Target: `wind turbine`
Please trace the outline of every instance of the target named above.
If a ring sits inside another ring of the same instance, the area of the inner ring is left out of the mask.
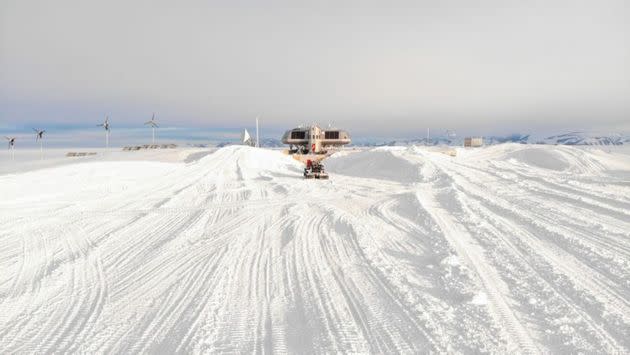
[[[159,127],[155,121],[155,115],[154,112],[151,120],[144,123],[144,125],[150,125],[152,129],[152,144],[155,144],[155,129]]]
[[[39,141],[40,143],[40,159],[44,160],[43,159],[43,135],[45,132],[45,130],[40,130],[33,128],[33,129],[36,133],[36,141]]]
[[[5,136],[5,137],[8,141],[8,149],[11,150],[12,158],[13,161],[14,159],[14,149],[15,141],[16,137],[9,137]]]
[[[106,149],[110,148],[109,147],[109,139],[110,127],[108,119],[109,118],[107,115],[105,120],[102,124],[98,124],[97,126],[102,127],[104,127],[105,131]]]

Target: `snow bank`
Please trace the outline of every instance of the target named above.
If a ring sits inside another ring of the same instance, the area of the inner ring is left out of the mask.
[[[49,149],[44,149],[42,160],[39,149],[16,149],[14,160],[9,152],[0,152],[0,174],[13,174],[44,169],[48,169],[68,165],[97,162],[146,161],[171,163],[194,162],[202,157],[213,153],[215,148],[186,148],[164,149],[156,149],[132,151],[122,151],[121,149],[85,148],[53,148]],[[66,157],[67,152],[95,152],[96,155],[80,157]]]
[[[466,150],[454,157],[424,149],[378,149],[332,157],[324,162],[332,174],[329,181],[304,180],[301,173],[303,165],[278,151],[235,146],[220,149],[212,154],[197,154],[186,162],[128,161],[94,161],[0,177],[0,353],[376,353],[629,353],[630,341],[630,186],[599,166],[625,167],[618,155],[567,148],[506,146]],[[573,174],[580,169],[598,174]]]
[[[617,147],[603,149],[598,147],[551,145],[526,145],[509,143],[472,149],[458,148],[456,160],[466,164],[477,164],[484,166],[499,165],[503,166],[506,164],[526,169],[538,170],[553,173],[589,174],[594,175],[611,173],[625,175],[624,171],[630,171],[630,158],[624,150]]]
[[[562,171],[567,169],[571,166],[570,162],[566,159],[562,153],[551,149],[535,148],[524,148],[526,149],[521,149],[508,153],[503,157],[506,159],[513,159],[521,163],[540,168],[558,171]]]
[[[410,183],[419,181],[419,167],[415,164],[399,156],[393,150],[382,148],[340,156],[334,156],[324,161],[327,171],[349,176],[387,180],[405,183]],[[405,149],[396,149],[396,151],[402,151]]]
[[[225,174],[232,176],[238,180],[247,180],[263,178],[269,178],[276,175],[298,174],[295,176],[301,176],[303,165],[291,157],[277,150],[269,150],[246,146],[238,146],[234,145],[221,148],[211,155],[206,156],[199,160],[198,165],[213,170],[218,170],[218,173]]]

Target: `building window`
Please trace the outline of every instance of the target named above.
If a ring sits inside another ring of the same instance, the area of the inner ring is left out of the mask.
[[[292,131],[291,134],[291,139],[305,139],[306,134],[305,133],[304,131]]]
[[[339,131],[326,131],[325,134],[325,139],[339,139]]]

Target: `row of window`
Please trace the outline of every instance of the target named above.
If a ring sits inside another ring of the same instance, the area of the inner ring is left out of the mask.
[[[325,139],[339,139],[339,131],[326,131],[325,134]]]
[[[292,131],[291,134],[291,139],[305,139],[306,137],[306,132],[302,131]]]
[[[292,131],[291,134],[291,139],[306,139],[306,132],[304,131]],[[326,139],[339,139],[339,131],[326,131],[324,135],[325,140]],[[312,139],[315,139],[315,135],[313,135]]]

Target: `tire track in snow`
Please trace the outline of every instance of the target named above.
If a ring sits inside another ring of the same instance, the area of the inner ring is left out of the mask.
[[[489,211],[481,211],[482,214],[478,218],[488,222],[495,228],[501,228],[501,230],[492,231],[494,237],[506,246],[512,255],[515,256],[525,264],[531,274],[538,275],[536,276],[563,301],[565,305],[579,315],[587,324],[592,329],[597,333],[600,338],[606,343],[608,351],[623,353],[625,351],[609,333],[605,330],[585,311],[575,306],[576,301],[572,295],[568,294],[566,290],[559,288],[549,276],[544,274],[538,270],[542,267],[530,261],[531,255],[535,255],[541,248],[536,245],[529,245],[528,241],[525,242],[530,251],[530,259],[517,246],[504,236],[514,232],[514,225],[506,220]],[[471,207],[465,205],[464,208],[470,216],[473,213]],[[546,263],[550,261],[541,255]],[[484,209],[481,205],[476,208]]]
[[[504,173],[484,170],[480,168],[456,162],[451,163],[458,166],[461,169],[457,170],[463,175],[467,170],[474,171],[476,175],[488,176],[492,176],[497,179],[505,182],[517,188],[526,190],[514,195],[515,199],[521,199],[530,195],[537,195],[544,194],[548,197],[570,202],[572,207],[571,211],[573,218],[576,214],[587,215],[597,214],[596,220],[605,221],[604,225],[609,228],[614,226],[618,232],[627,231],[630,226],[625,220],[629,218],[630,205],[625,204],[619,208],[614,208],[598,203],[590,203],[589,200],[585,200],[583,196],[579,195],[580,191],[572,189],[568,189],[563,185],[552,183],[540,178],[533,178],[528,175],[516,172],[523,179],[511,179],[504,176]],[[606,239],[600,243],[611,247],[615,247],[609,243],[621,245],[618,247],[626,253],[630,250],[630,244],[618,244],[623,242],[623,239],[615,238],[604,235],[600,237]],[[544,210],[547,214],[538,214],[539,218],[551,218],[549,215],[554,213],[557,207],[553,206],[548,206]],[[578,226],[571,218],[564,218],[563,222]],[[583,234],[584,238],[592,239],[590,235],[594,233],[592,229],[587,233]],[[534,202],[540,204],[546,204],[546,199],[539,199]],[[606,209],[605,213],[599,213],[594,210],[601,209]],[[511,170],[502,170],[509,174],[516,173]],[[590,194],[592,200],[599,198],[596,195]],[[559,192],[565,190],[571,190],[569,194]],[[542,188],[545,184],[550,185],[552,188]],[[612,212],[619,217],[609,216]],[[556,216],[562,218],[561,214],[555,213]],[[587,209],[581,206],[587,204]],[[532,180],[538,183],[532,184]]]
[[[298,272],[304,279],[304,285],[300,282],[303,295],[307,299],[311,299],[307,304],[313,304],[317,308],[306,312],[319,316],[319,321],[325,332],[318,336],[326,338],[317,340],[315,344],[339,351],[364,352],[368,350],[369,339],[365,339],[361,329],[363,325],[354,318],[345,301],[338,284],[332,276],[330,269],[334,267],[326,256],[326,252],[322,243],[321,228],[326,217],[321,213],[307,213],[300,221],[295,230],[296,238],[294,242]],[[312,210],[313,206],[307,210]]]
[[[398,205],[413,185],[335,175],[329,183],[307,182],[288,176],[299,171],[271,170],[260,181],[245,158],[230,162],[241,153],[232,152],[213,162],[169,170],[169,176],[159,177],[142,185],[125,182],[127,188],[112,186],[113,195],[94,194],[91,185],[58,204],[29,207],[20,202],[20,213],[41,217],[40,221],[7,224],[9,233],[0,232],[0,267],[17,272],[22,255],[26,258],[29,247],[11,235],[43,230],[63,218],[61,229],[48,230],[47,247],[33,245],[43,255],[52,254],[52,260],[40,276],[37,267],[23,270],[18,279],[5,277],[0,281],[1,309],[15,315],[0,317],[0,348],[7,352],[251,352],[394,352],[474,352],[495,350],[473,340],[481,336],[483,341],[496,342],[497,337],[484,337],[494,324],[483,318],[457,318],[463,328],[454,327],[450,302],[432,304],[429,293],[445,296],[438,269],[433,276],[423,278],[426,288],[413,289],[411,279],[425,276],[416,259],[407,258],[397,252],[438,257],[452,248],[432,249],[442,237],[424,214],[406,215]],[[480,216],[505,213],[480,200],[480,208],[468,213]],[[74,241],[63,233],[77,222],[88,238]],[[424,176],[426,184],[439,194],[447,188],[439,177]],[[603,249],[610,240],[599,232],[586,241]],[[588,233],[588,226],[575,224],[558,233]],[[527,325],[519,310],[504,299],[519,323]],[[530,186],[531,192],[540,197],[547,187]],[[77,219],[67,218],[76,210],[87,211]],[[612,225],[612,218],[601,223],[620,230],[624,224]],[[535,238],[536,231],[525,223],[523,229]],[[533,255],[545,260],[555,254],[546,244],[549,255]],[[493,226],[504,233],[507,227],[493,220]],[[444,207],[444,201],[434,193],[435,203]],[[583,338],[591,346],[605,343]],[[242,181],[231,181],[239,170]],[[23,242],[35,244],[41,241],[25,238]],[[528,244],[528,235],[521,235],[519,240]],[[527,260],[517,261],[527,271]],[[588,278],[597,281],[596,274],[588,273]],[[519,336],[516,327],[507,332]],[[470,197],[471,208],[478,201]],[[552,221],[541,220],[547,227]],[[465,223],[453,216],[455,223]],[[499,320],[510,317],[499,314]]]
[[[373,244],[377,239],[376,235],[363,226],[363,221],[341,209],[333,206],[326,207],[335,212],[331,215],[337,215],[341,222],[348,225],[344,228],[350,231],[338,235],[349,240],[352,246],[352,250],[356,255],[356,261],[350,265],[359,271],[367,279],[360,283],[363,289],[368,283],[375,291],[362,290],[367,294],[378,294],[380,298],[366,301],[367,308],[370,309],[370,303],[385,304],[392,307],[386,316],[382,311],[373,311],[377,314],[381,313],[382,318],[396,318],[381,321],[375,328],[379,329],[382,324],[395,325],[393,324],[407,323],[403,326],[394,326],[398,334],[396,333],[397,341],[392,342],[399,352],[418,351],[426,351],[428,347],[433,351],[443,351],[447,348],[446,341],[436,341],[436,334],[432,334],[423,323],[418,315],[409,310],[409,305],[405,303],[405,295],[394,292],[398,289],[393,286],[379,266],[375,265],[374,261],[367,256],[366,252],[359,242],[359,236],[366,240],[371,240]],[[418,344],[418,334],[422,337],[422,343]],[[408,332],[412,332],[408,336],[404,335]],[[345,270],[345,266],[338,269]],[[382,202],[376,205],[383,206]],[[377,330],[375,334],[381,334]],[[377,351],[385,351],[381,349]]]
[[[442,208],[435,195],[435,191],[440,189],[434,186],[435,182],[428,184],[419,184],[417,194],[420,203],[441,229],[445,238],[453,247],[458,255],[464,259],[466,265],[474,270],[490,301],[490,306],[493,315],[497,317],[497,321],[503,325],[508,334],[509,346],[508,351],[513,352],[539,353],[540,351],[526,326],[522,324],[504,296],[509,294],[506,287],[496,271],[489,264],[483,255],[483,251],[476,244],[471,236],[457,221],[452,218],[447,210]]]
[[[463,183],[459,180],[465,179],[469,187],[461,187],[470,190],[473,185],[476,189],[469,191],[479,198],[484,199],[488,204],[505,211],[514,218],[528,223],[530,227],[542,233],[552,236],[551,240],[564,252],[569,252],[591,267],[597,267],[600,273],[610,276],[610,272],[615,271],[618,278],[624,275],[617,269],[621,266],[614,264],[608,255],[611,249],[621,255],[626,254],[619,238],[615,240],[609,238],[604,239],[611,241],[608,250],[603,250],[604,255],[597,254],[591,255],[605,241],[594,239],[596,233],[584,231],[571,229],[565,226],[558,225],[558,221],[569,217],[564,217],[557,214],[554,207],[550,206],[539,211],[537,207],[546,203],[545,199],[540,199],[536,205],[525,205],[518,208],[511,206],[521,203],[522,196],[528,193],[516,194],[510,189],[497,190],[493,183],[484,180],[479,181],[479,175],[484,177],[490,174],[474,169],[473,175],[464,167],[459,164],[454,164],[460,168],[455,170],[450,164],[442,164],[443,168],[449,170],[454,179],[458,179],[460,185]],[[494,199],[489,199],[487,195],[492,195]],[[540,221],[549,221],[545,225]],[[597,258],[595,262],[592,257]]]
[[[60,227],[48,228],[45,235],[40,236],[41,240],[51,240],[58,234],[66,237],[54,239],[63,243],[64,249],[48,266],[45,273],[35,277],[36,283],[49,282],[42,277],[57,273],[66,276],[65,288],[60,288],[60,293],[54,296],[60,299],[54,303],[54,309],[48,304],[50,300],[40,298],[35,300],[42,303],[41,311],[52,312],[49,316],[46,324],[32,328],[38,332],[34,335],[29,333],[32,327],[25,325],[20,333],[14,336],[15,341],[22,339],[19,343],[14,342],[9,346],[18,345],[14,350],[18,352],[36,349],[43,351],[66,349],[74,342],[65,339],[73,339],[75,344],[77,340],[83,339],[79,333],[89,331],[100,314],[107,294],[107,286],[102,268],[99,264],[98,255],[91,252],[89,240],[86,247],[81,248],[82,241],[88,240],[80,224],[74,224],[74,228],[66,228],[62,234]],[[31,339],[40,339],[36,344],[32,343]],[[71,243],[69,236],[75,237]]]
[[[86,290],[86,294],[81,297],[74,298],[75,306],[71,316],[66,315],[61,323],[57,325],[62,331],[42,342],[46,345],[46,351],[56,351],[71,352],[78,351],[77,344],[82,344],[85,339],[91,334],[96,321],[99,317],[102,311],[107,298],[107,284],[103,268],[99,259],[98,253],[94,253],[84,257],[82,261],[77,267],[82,267],[82,272],[78,273],[80,276],[76,277],[79,281],[75,289],[79,288]]]
[[[137,272],[129,274],[128,281],[118,287],[122,289],[128,288],[134,285],[131,292],[122,300],[145,297],[142,290],[147,289],[159,290],[162,285],[181,284],[180,277],[184,277],[184,287],[174,287],[181,297],[173,297],[168,290],[156,291],[161,293],[169,292],[167,299],[160,301],[160,295],[149,303],[154,304],[159,301],[169,311],[165,313],[162,309],[153,315],[159,320],[153,320],[147,325],[140,323],[137,329],[130,329],[128,333],[120,334],[121,338],[130,336],[144,327],[144,335],[138,334],[133,336],[144,340],[149,334],[168,334],[175,331],[172,337],[164,335],[163,339],[173,339],[157,343],[146,340],[134,346],[134,351],[149,350],[159,345],[162,349],[174,349],[183,345],[175,341],[182,334],[172,326],[182,317],[192,319],[198,318],[199,314],[191,313],[191,309],[203,309],[205,302],[181,303],[204,298],[199,295],[212,289],[208,283],[219,259],[224,257],[221,251],[225,249],[227,242],[220,239],[207,243],[194,242],[198,246],[192,254],[184,256],[178,255],[178,248],[172,249],[168,253],[174,252],[177,254],[170,256],[171,262],[160,262],[163,258],[149,259],[149,263]],[[181,236],[187,233],[189,228],[203,225],[210,216],[199,217],[181,221],[174,234]],[[187,289],[191,290],[185,294],[180,294]],[[206,271],[199,273],[198,269],[205,269]],[[192,265],[189,260],[197,260]],[[116,347],[118,352],[124,349]],[[186,338],[191,336],[189,330]],[[219,231],[224,227],[217,226]],[[215,265],[213,269],[209,269],[211,265]],[[209,254],[210,258],[203,258]],[[190,276],[191,272],[195,276]]]
[[[539,245],[535,250],[540,253],[547,253],[543,256],[550,261],[554,261],[557,268],[565,271],[563,273],[581,283],[592,285],[584,288],[595,294],[600,294],[600,296],[607,300],[606,304],[615,305],[619,305],[621,310],[620,314],[625,315],[630,314],[630,303],[624,297],[620,295],[608,285],[615,285],[617,284],[601,273],[593,269],[589,260],[581,260],[579,255],[574,255],[560,246],[548,243],[542,244],[541,239],[533,235],[522,227],[518,229],[522,234],[528,236],[530,244]],[[510,207],[508,202],[497,196],[491,200],[487,196],[482,190],[469,180],[468,185],[457,181],[461,179],[456,175],[451,175],[459,186],[469,192],[469,195],[481,200],[487,205],[499,209],[512,216],[515,221],[520,221],[523,217],[530,221],[537,221],[539,217],[528,209],[522,209],[515,211]],[[553,233],[554,227],[547,227],[543,225],[542,228]],[[554,224],[552,219],[548,223]],[[602,290],[606,290],[606,293],[602,294]],[[553,252],[547,251],[551,248]],[[547,218],[541,218],[543,221]]]
[[[630,314],[630,310],[625,299],[601,280],[607,279],[594,271],[575,259],[572,255],[568,255],[565,251],[548,244],[541,244],[538,238],[533,235],[524,228],[502,218],[498,212],[488,210],[489,215],[494,219],[511,226],[512,234],[519,238],[526,238],[525,243],[531,246],[533,252],[539,254],[546,262],[550,262],[554,269],[565,275],[581,289],[586,290],[597,298],[601,298],[605,300],[603,304],[610,309],[616,310],[615,313],[624,317]],[[527,215],[528,210],[522,209],[520,213],[512,212],[503,205],[507,204],[495,195],[492,201],[480,188],[474,187],[470,179],[468,185],[459,182],[459,175],[454,170],[446,169],[447,173],[458,187],[468,192],[468,198],[482,202],[487,205],[497,207],[513,216],[512,220],[518,221],[521,214]],[[608,345],[608,348],[623,352],[623,347],[586,312],[578,310],[582,317],[599,335]],[[573,306],[570,301],[566,304],[573,309]],[[549,251],[551,246],[553,252]]]

